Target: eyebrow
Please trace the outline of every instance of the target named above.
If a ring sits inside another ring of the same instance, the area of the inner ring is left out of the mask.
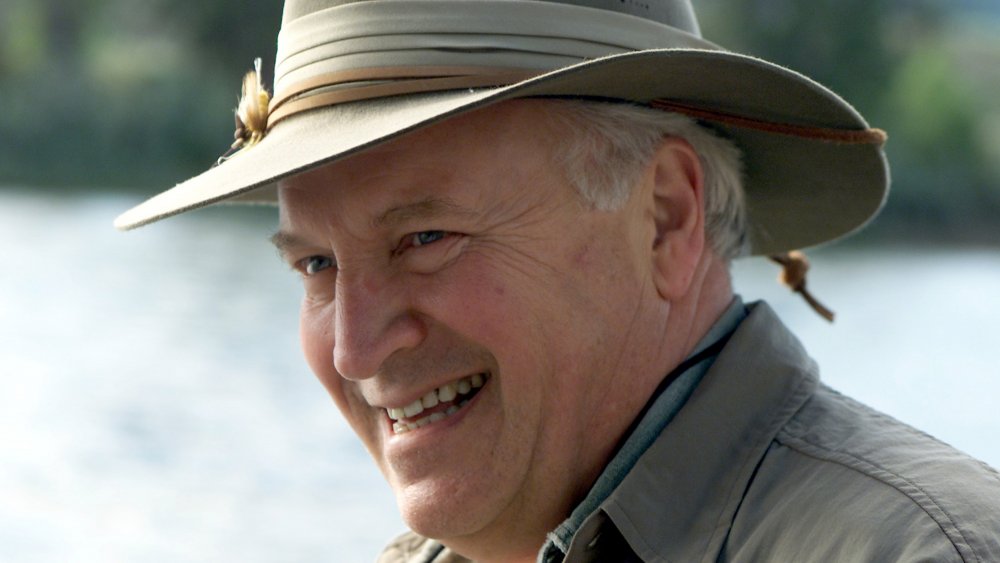
[[[472,211],[458,204],[453,199],[437,196],[430,196],[418,201],[395,206],[387,210],[372,221],[374,227],[379,228],[395,226],[412,220],[438,217],[444,215],[455,215],[470,217],[476,215]]]
[[[269,240],[276,248],[280,257],[287,260],[290,248],[307,246],[306,242],[298,236],[285,231],[280,230],[271,235]]]
[[[449,214],[470,217],[476,214],[469,209],[458,204],[453,199],[434,196],[430,196],[418,201],[394,206],[377,216],[372,222],[372,226],[376,228],[392,227],[410,221],[437,217]],[[270,237],[270,241],[276,248],[280,256],[285,259],[292,248],[310,246],[306,240],[295,234],[280,229]]]

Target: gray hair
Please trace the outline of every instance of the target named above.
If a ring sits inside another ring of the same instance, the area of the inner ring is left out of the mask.
[[[569,180],[588,204],[603,210],[619,209],[626,202],[645,165],[664,137],[677,137],[686,140],[699,156],[705,177],[704,192],[707,240],[716,254],[727,260],[743,255],[748,251],[746,216],[741,152],[732,142],[719,136],[687,116],[656,109],[627,104],[577,100],[553,100],[551,114],[558,124],[576,132],[566,136],[561,150],[563,163]]]

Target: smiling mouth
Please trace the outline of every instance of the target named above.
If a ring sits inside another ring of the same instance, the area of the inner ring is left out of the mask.
[[[460,411],[476,394],[483,387],[490,377],[489,373],[484,372],[465,377],[442,386],[429,392],[422,397],[401,408],[385,408],[388,417],[393,421],[392,430],[394,434],[402,434],[445,419]]]

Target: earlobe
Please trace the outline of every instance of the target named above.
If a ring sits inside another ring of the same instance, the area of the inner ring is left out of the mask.
[[[652,252],[654,284],[663,300],[673,301],[679,299],[688,292],[704,250],[705,241],[704,224],[704,174],[699,157],[689,143],[679,138],[668,138],[663,140],[651,160],[647,169],[646,181],[650,182],[655,230]]]

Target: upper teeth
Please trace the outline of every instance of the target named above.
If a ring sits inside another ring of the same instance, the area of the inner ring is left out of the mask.
[[[399,420],[403,418],[411,418],[420,414],[426,409],[432,408],[442,403],[453,401],[459,395],[466,395],[473,389],[481,388],[485,382],[482,374],[475,374],[453,382],[449,383],[427,393],[421,398],[401,408],[387,408],[387,414],[393,420]]]

